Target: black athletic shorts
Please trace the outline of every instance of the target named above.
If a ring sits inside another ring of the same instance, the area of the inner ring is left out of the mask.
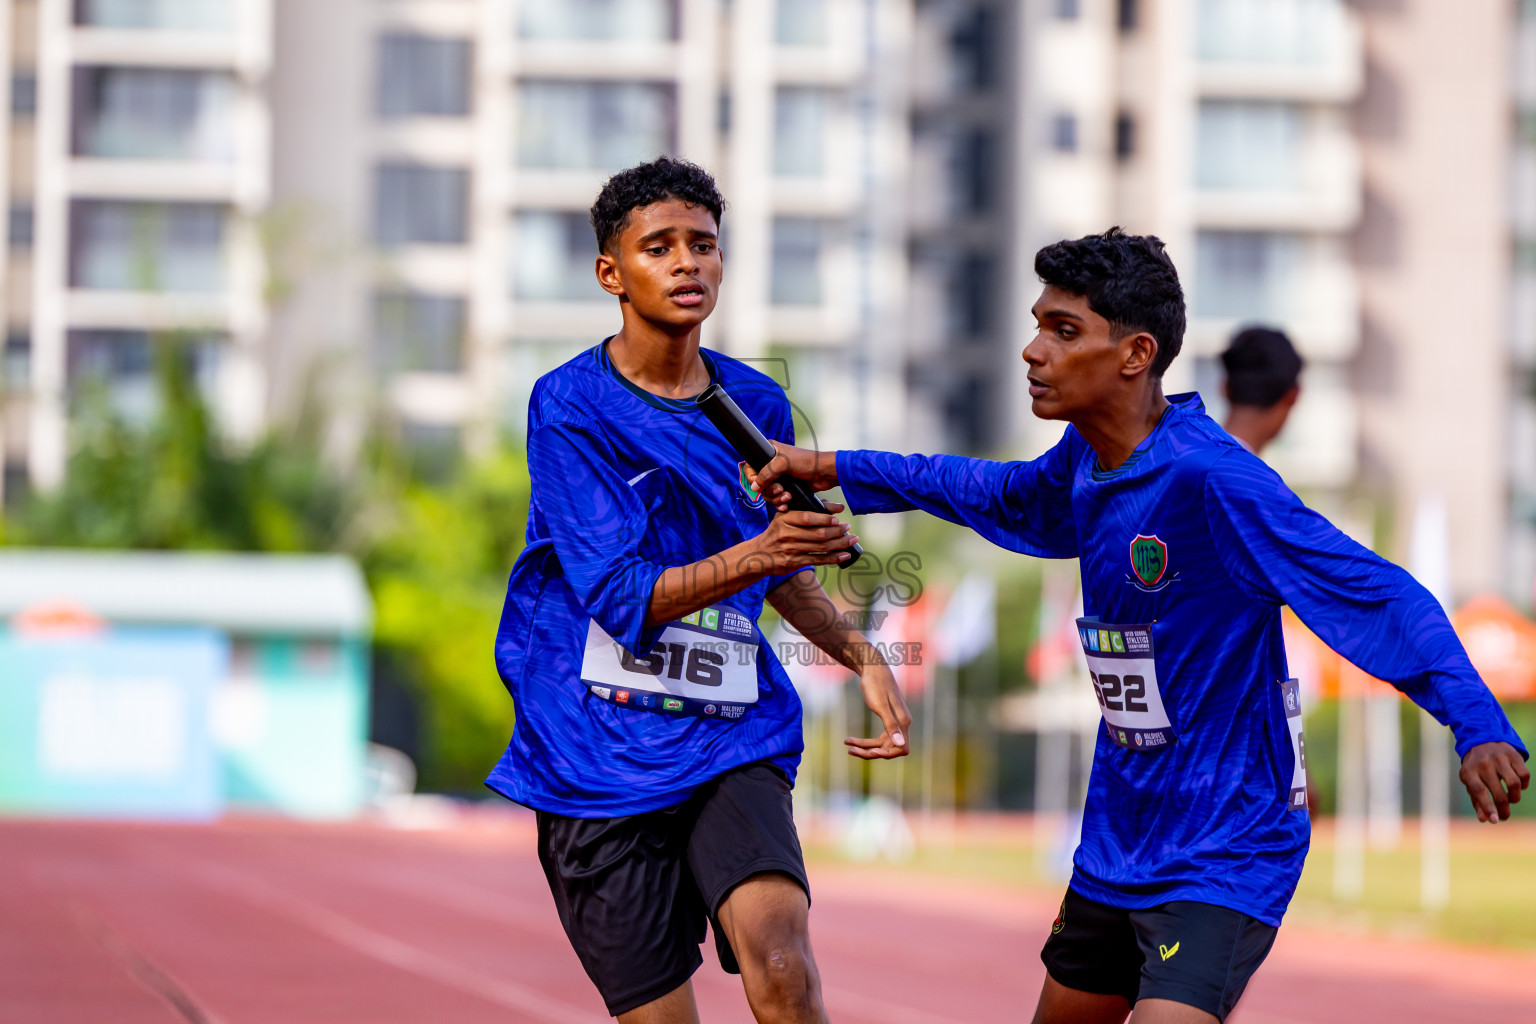
[[[1188,1004],[1225,1020],[1237,1003],[1249,981],[1272,947],[1278,930],[1236,910],[1199,902],[1177,901],[1142,910],[1124,910],[1089,900],[1069,888],[1041,955],[1050,976],[1062,986],[1091,993],[1122,996],[1134,1006],[1138,999],[1157,998]]]
[[[726,972],[741,973],[715,914],[731,889],[753,875],[770,871],[786,874],[810,893],[792,813],[791,788],[783,772],[763,761],[728,772],[705,785],[683,804],[643,814],[607,819],[573,818],[537,811],[539,854],[564,930],[613,1017],[660,998],[685,983],[703,962],[700,950],[707,918],[715,933],[717,955]]]

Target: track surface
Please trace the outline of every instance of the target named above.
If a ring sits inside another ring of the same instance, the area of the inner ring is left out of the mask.
[[[534,855],[531,819],[502,817],[445,831],[408,833],[367,826],[309,826],[275,822],[237,822],[205,827],[0,821],[0,1021],[4,1024],[390,1024],[542,1022],[597,1024],[608,1018],[565,941]],[[1043,976],[1037,952],[1055,912],[1054,899],[917,876],[841,868],[813,870],[813,938],[833,1020],[879,1024],[1015,1024],[1028,1019]],[[1308,931],[1287,926],[1233,1020],[1239,1023],[1536,1021],[1536,956]],[[737,979],[722,973],[706,946],[706,966],[694,979],[702,1014],[711,1023],[752,1021]]]

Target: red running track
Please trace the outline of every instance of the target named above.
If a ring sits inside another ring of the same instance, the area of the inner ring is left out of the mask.
[[[437,833],[247,821],[200,827],[0,821],[0,1021],[4,1024],[390,1024],[544,1022],[594,1024],[608,1019],[562,934],[533,852],[531,819],[502,817]],[[1055,912],[1054,898],[896,872],[824,867],[813,871],[813,938],[833,1020],[877,1024],[1014,1024],[1028,1019],[1043,976],[1037,952]],[[1233,1020],[1239,1023],[1536,1021],[1536,957],[1427,943],[1338,935],[1288,926]],[[706,1022],[751,1022],[737,979],[722,973],[706,946],[706,966],[694,981]]]

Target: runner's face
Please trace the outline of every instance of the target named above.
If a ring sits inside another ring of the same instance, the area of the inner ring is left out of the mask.
[[[1124,384],[1125,338],[1115,339],[1109,322],[1090,308],[1088,299],[1048,284],[1032,309],[1039,331],[1022,353],[1027,365],[1033,414],[1042,419],[1074,420],[1080,415],[1114,401]]]
[[[709,209],[675,200],[666,200],[633,210],[627,224],[614,244],[615,252],[599,254],[596,265],[597,278],[604,289],[632,306],[634,312],[650,323],[686,330],[701,324],[714,309],[723,272],[722,254],[718,246],[718,225]]]

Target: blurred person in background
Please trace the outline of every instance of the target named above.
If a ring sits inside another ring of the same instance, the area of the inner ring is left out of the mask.
[[[1278,329],[1261,326],[1249,326],[1237,332],[1221,357],[1226,377],[1223,389],[1230,406],[1223,428],[1247,449],[1257,455],[1281,432],[1300,394],[1299,378],[1305,363],[1288,337]]]
[[[1034,267],[1045,287],[1032,310],[1039,332],[1024,350],[1034,416],[1069,423],[1060,442],[1037,460],[1012,462],[867,451],[815,452],[785,446],[755,479],[772,503],[788,507],[776,477],[792,473],[820,491],[839,485],[853,514],[920,510],[970,528],[1000,547],[1038,558],[1079,558],[1085,614],[1078,629],[1102,714],[1072,879],[1041,955],[1048,972],[1034,1018],[1040,1024],[1183,1024],[1225,1020],[1269,951],[1299,880],[1309,843],[1299,692],[1287,669],[1280,610],[1287,605],[1332,648],[1368,673],[1391,683],[1455,733],[1462,780],[1480,821],[1501,821],[1530,782],[1524,745],[1471,663],[1438,601],[1406,572],[1356,543],[1299,500],[1278,475],[1209,418],[1197,394],[1163,395],[1162,377],[1182,346],[1187,310],[1176,270],[1160,239],[1114,230],[1040,249]]]

